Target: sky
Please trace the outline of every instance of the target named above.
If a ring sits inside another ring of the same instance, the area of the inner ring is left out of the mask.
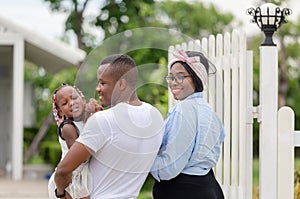
[[[66,20],[66,16],[62,14],[58,13],[54,13],[50,11],[49,5],[42,0],[0,0],[0,16],[8,18],[15,21],[19,24],[28,28],[36,31],[45,36],[50,37],[59,38],[62,34],[64,30],[64,21]],[[257,0],[198,0],[207,3],[213,3],[221,11],[226,12],[230,12],[235,15],[236,19],[238,19],[244,23],[244,27],[235,27],[237,28],[245,30],[247,34],[257,34],[261,32],[256,25],[250,23],[251,17],[246,14],[246,10],[251,7],[256,7],[257,3]],[[288,20],[293,21],[300,15],[300,5],[297,1],[299,0],[290,0],[290,3],[283,7],[291,8],[293,12],[292,15],[287,17]]]

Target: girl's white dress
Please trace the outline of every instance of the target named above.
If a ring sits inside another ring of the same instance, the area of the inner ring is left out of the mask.
[[[92,189],[92,179],[91,174],[89,170],[89,165],[87,160],[86,162],[82,163],[77,169],[72,172],[72,181],[66,189],[66,191],[70,194],[73,199],[78,199],[89,196]],[[55,171],[54,171],[48,183],[48,188],[49,198],[52,199],[58,199],[55,195],[55,190],[56,186],[54,181],[54,177]],[[61,160],[63,159],[68,151],[69,150],[65,141],[59,136],[59,140],[61,147],[62,151],[62,155]],[[83,122],[77,122],[73,121],[77,128],[79,133],[82,131],[83,127]]]

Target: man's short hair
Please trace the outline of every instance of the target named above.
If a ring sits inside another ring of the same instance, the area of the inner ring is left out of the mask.
[[[101,65],[109,64],[110,70],[111,68],[112,76],[117,80],[118,80],[122,78],[126,80],[129,84],[130,85],[135,87],[137,83],[138,79],[138,72],[135,61],[129,56],[125,54],[114,54],[107,57],[102,60]]]

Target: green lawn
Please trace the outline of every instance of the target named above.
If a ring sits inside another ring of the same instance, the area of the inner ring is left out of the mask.
[[[138,199],[153,199],[152,194],[152,188],[154,181],[153,177],[150,175],[152,174],[148,175],[147,179],[141,190],[140,195],[139,193]]]
[[[254,158],[253,161],[253,182],[252,186],[253,186],[252,190],[253,190],[252,194],[252,198],[254,199],[258,199],[259,197],[259,191],[258,193],[259,187],[259,162],[258,158]]]
[[[259,190],[258,192],[259,188],[259,162],[258,158],[255,158],[253,161],[253,199],[258,199],[259,197]],[[295,158],[294,167],[296,170],[300,170],[300,158],[298,157],[299,158]],[[295,188],[295,191],[300,192],[300,190],[296,190]]]

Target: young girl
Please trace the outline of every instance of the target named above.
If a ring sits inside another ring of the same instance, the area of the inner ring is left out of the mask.
[[[79,135],[83,127],[83,125],[87,115],[89,116],[92,112],[90,109],[88,113],[85,111],[86,105],[86,101],[84,96],[80,90],[77,87],[65,84],[63,84],[55,90],[52,98],[53,106],[53,114],[58,126],[58,130],[59,140],[61,146],[62,152],[61,161],[68,151]],[[91,177],[88,168],[88,161],[79,166],[72,174],[72,181],[66,189],[66,193],[60,194],[56,192],[53,173],[49,181],[48,188],[50,198],[57,198],[78,199],[76,198],[88,199],[92,185],[91,184]],[[93,105],[95,110],[100,110],[100,106],[96,102],[92,100],[89,104],[89,108]]]

